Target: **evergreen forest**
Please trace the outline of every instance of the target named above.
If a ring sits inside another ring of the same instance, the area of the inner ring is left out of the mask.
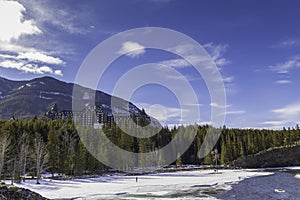
[[[106,172],[110,169],[93,156],[87,150],[79,136],[77,129],[71,120],[47,120],[35,117],[34,119],[23,121],[15,120],[5,121],[0,119],[0,173],[1,179],[12,178],[14,182],[21,182],[27,176],[35,177],[38,183],[42,173],[47,173],[58,176],[76,176],[101,174]],[[196,134],[192,143],[182,156],[178,155],[177,161],[171,164],[178,165],[211,165],[218,164],[227,165],[239,157],[257,153],[263,150],[275,147],[287,146],[292,145],[300,141],[300,130],[298,125],[292,128],[284,128],[280,130],[254,129],[242,129],[221,127],[215,128],[205,125],[201,126],[195,125],[175,127],[171,129],[164,127],[156,134],[151,137],[143,138],[133,137],[127,134],[114,124],[110,127],[104,125],[102,129],[109,140],[119,147],[128,151],[138,153],[149,152],[163,147],[168,144],[175,137],[179,130],[186,132],[188,137],[189,130],[196,130]],[[204,157],[201,154],[201,147],[205,137],[209,129],[220,133],[220,137],[214,145],[214,149]],[[98,130],[85,127],[81,127],[82,130],[91,135]],[[139,160],[135,162],[144,162],[143,166],[152,165],[146,160]],[[160,161],[167,160],[158,154],[158,166]],[[110,153],[108,149],[104,157],[110,160]],[[93,137],[89,143],[93,143]]]

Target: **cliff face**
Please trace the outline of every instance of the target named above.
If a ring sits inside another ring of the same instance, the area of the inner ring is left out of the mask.
[[[232,163],[232,167],[252,168],[271,167],[276,167],[295,166],[299,166],[300,164],[300,145],[295,145],[295,146],[276,148],[263,151],[253,155],[244,156],[239,158]]]

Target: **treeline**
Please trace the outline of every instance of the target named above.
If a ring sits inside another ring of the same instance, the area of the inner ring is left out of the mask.
[[[55,120],[51,121],[43,119],[34,118],[28,121],[20,121],[16,120],[6,121],[0,121],[0,174],[1,178],[9,178],[16,182],[20,182],[27,175],[36,177],[38,183],[42,172],[47,172],[51,174],[66,175],[100,174],[110,169],[100,162],[92,155],[87,150],[79,136],[76,128],[71,120]],[[114,124],[112,127],[103,126],[103,130],[109,140],[121,148],[130,152],[141,153],[150,152],[162,148],[171,142],[179,131],[186,133],[186,137],[189,137],[192,131],[196,131],[196,135],[192,143],[182,156],[178,156],[177,160],[172,164],[192,164],[196,165],[207,164],[227,164],[241,156],[252,154],[269,148],[290,145],[300,141],[300,131],[299,126],[282,130],[236,129],[231,129],[224,127],[216,129],[208,126],[202,126],[194,125],[183,127],[176,127],[172,129],[164,128],[151,137],[143,138],[132,137],[123,131]],[[212,132],[221,133],[220,138],[214,146],[213,151],[203,158],[203,142],[209,128]],[[87,134],[86,140],[90,140],[88,143],[100,149],[104,148],[90,136],[100,130],[84,127],[78,128]],[[158,165],[164,160],[169,159],[164,155],[157,155]],[[106,149],[102,156],[109,160],[112,152]],[[134,162],[146,162],[142,165],[147,166],[148,159],[141,159]],[[176,146],[181,144],[178,142],[173,149],[176,154]],[[185,141],[184,135],[179,141]],[[139,132],[138,128],[131,130]],[[119,158],[122,159],[130,159],[128,158]]]

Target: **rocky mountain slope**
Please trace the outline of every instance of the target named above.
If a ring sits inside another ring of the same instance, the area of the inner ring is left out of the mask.
[[[27,119],[36,116],[41,116],[48,111],[51,106],[56,103],[60,110],[72,110],[72,100],[78,102],[78,110],[83,109],[88,103],[95,104],[93,103],[100,104],[109,112],[128,114],[128,109],[130,114],[134,113],[149,117],[148,115],[131,103],[120,98],[115,97],[100,91],[96,91],[76,85],[80,89],[76,96],[72,95],[74,84],[60,81],[51,77],[43,77],[25,81],[14,81],[3,78],[0,77],[0,119],[9,119],[13,117],[20,119]],[[111,99],[114,98],[115,103],[113,109],[111,106]],[[152,121],[159,124],[154,118]],[[95,102],[91,101],[95,98]]]

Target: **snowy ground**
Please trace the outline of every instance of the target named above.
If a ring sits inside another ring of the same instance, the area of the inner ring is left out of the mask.
[[[41,185],[36,185],[34,180],[28,180],[24,183],[15,185],[26,188],[41,194],[45,197],[52,199],[72,198],[79,199],[165,199],[216,199],[210,195],[231,189],[231,185],[243,180],[243,179],[256,176],[269,175],[273,173],[268,172],[244,170],[221,170],[217,173],[214,173],[213,170],[202,170],[200,171],[193,171],[166,173],[149,175],[138,176],[138,182],[136,182],[136,176],[124,176],[120,175],[106,176],[96,178],[82,179],[77,179],[64,181],[45,179],[41,180]]]

